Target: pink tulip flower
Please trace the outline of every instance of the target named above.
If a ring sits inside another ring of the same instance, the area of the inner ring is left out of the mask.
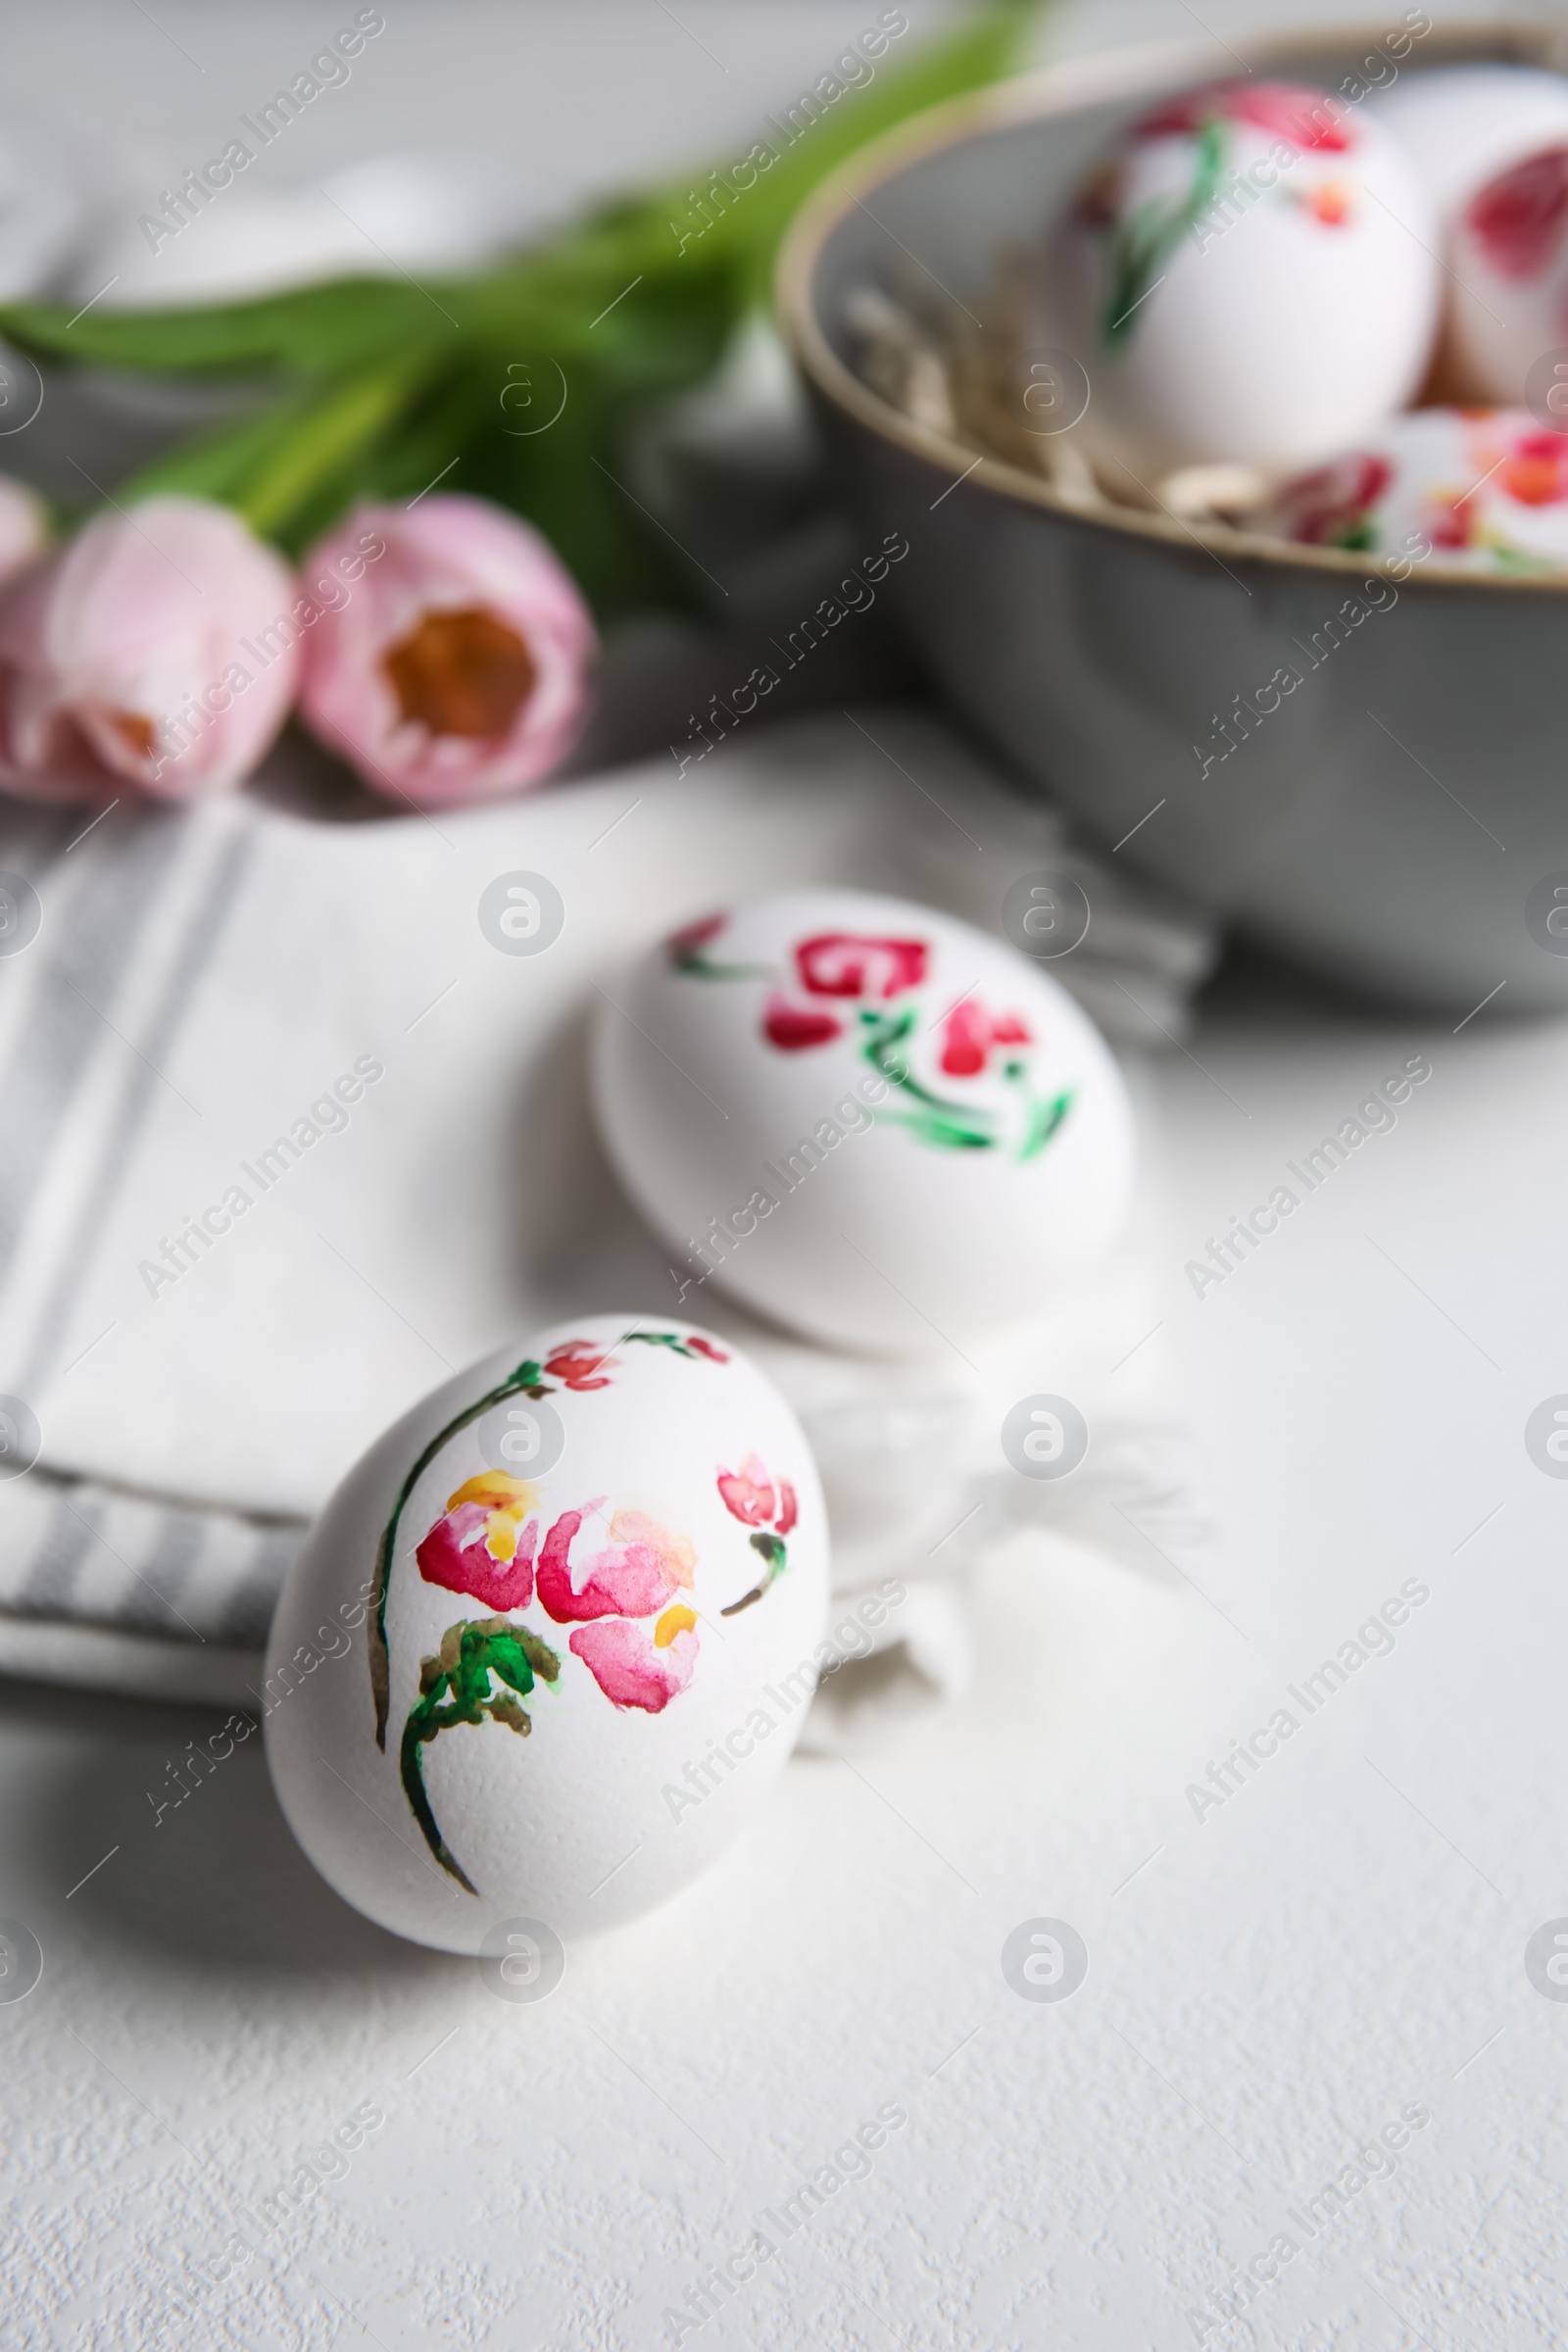
[[[305,645],[301,707],[309,725],[373,786],[421,807],[489,800],[535,784],[563,760],[587,714],[586,673],[598,644],[582,595],[544,540],[530,528],[489,502],[462,496],[430,496],[413,507],[375,506],[358,509],[313,549],[305,566],[309,579],[362,563],[346,598],[311,631]],[[367,561],[357,557],[369,538],[383,543],[384,553]]]
[[[198,499],[168,495],[99,516],[66,547],[26,567],[0,591],[0,782],[24,796],[47,800],[110,799],[129,786],[158,798],[200,798],[233,788],[253,771],[280,729],[294,695],[301,600],[290,568],[229,510]]]
[[[8,476],[0,475],[0,581],[7,579],[42,553],[50,536],[47,512],[42,501],[29,487]]]

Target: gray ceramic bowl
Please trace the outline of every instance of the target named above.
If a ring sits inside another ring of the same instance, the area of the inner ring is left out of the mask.
[[[936,111],[866,152],[798,220],[780,263],[780,312],[868,542],[902,532],[911,551],[884,584],[935,685],[1029,782],[1069,808],[1121,861],[1224,912],[1247,934],[1348,985],[1459,1015],[1568,1008],[1568,914],[1560,938],[1545,916],[1568,902],[1568,582],[1468,576],[1430,560],[1399,583],[1373,560],[1135,512],[1075,512],[1039,477],[908,420],[852,371],[845,296],[916,264],[959,299],[995,285],[999,250],[1032,238],[1052,220],[1110,130],[1160,92],[1236,71],[1234,54],[1206,41],[1080,61]],[[1201,773],[1194,747],[1216,743],[1213,716],[1265,684],[1367,578],[1383,608],[1347,636],[1231,757]],[[1377,42],[1364,31],[1248,43],[1257,73],[1336,88]],[[1561,65],[1546,31],[1497,26],[1429,32],[1402,62],[1401,74],[1483,58]]]

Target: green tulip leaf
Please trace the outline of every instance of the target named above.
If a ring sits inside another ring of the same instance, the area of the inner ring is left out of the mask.
[[[492,499],[531,521],[550,540],[602,615],[658,603],[694,605],[705,582],[637,504],[622,453],[630,418],[707,379],[743,320],[764,301],[777,243],[807,194],[867,141],[929,105],[1000,78],[1016,65],[1037,18],[1032,0],[992,0],[908,58],[885,57],[866,83],[843,89],[807,126],[765,134],[773,159],[748,188],[701,172],[606,203],[481,274],[421,282],[357,276],[248,301],[152,312],[23,302],[0,304],[0,335],[42,365],[125,370],[254,384],[258,407],[220,427],[206,427],[141,469],[116,499],[176,490],[226,502],[294,554],[360,500],[408,501],[442,479],[447,488]],[[545,356],[566,378],[566,404],[547,432],[519,435],[502,403],[509,366]]]

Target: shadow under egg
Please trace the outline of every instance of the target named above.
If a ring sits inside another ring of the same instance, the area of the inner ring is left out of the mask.
[[[91,1872],[71,1890],[68,1918],[74,1940],[113,1953],[136,1946],[159,1959],[212,1973],[400,1983],[426,1977],[451,1965],[440,1955],[400,1940],[366,1919],[334,1893],[298,1846],[273,1797],[258,1724],[241,1740],[234,1733],[246,1720],[204,1710],[127,1705],[117,1709],[113,1736],[62,1758],[59,1771],[45,1776],[26,1820],[26,1874],[33,1884],[69,1884],[67,1868]]]

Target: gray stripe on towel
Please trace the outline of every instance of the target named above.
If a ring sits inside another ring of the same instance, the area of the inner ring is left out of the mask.
[[[132,1072],[101,1152],[71,1240],[61,1251],[56,1283],[37,1320],[35,1348],[18,1384],[23,1395],[37,1394],[62,1350],[73,1310],[90,1269],[94,1238],[105,1230],[112,1200],[123,1182],[130,1152],[152,1102],[158,1074],[149,1064],[161,1065],[193,998],[197,979],[215,949],[256,845],[256,829],[248,825],[233,834],[220,853],[155,1006],[137,1043],[145,1057]]]
[[[141,1558],[141,1581],[132,1581],[121,1604],[105,1612],[111,1622],[140,1631],[156,1631],[175,1639],[190,1638],[195,1630],[173,1607],[173,1598],[188,1580],[207,1541],[208,1522],[201,1514],[174,1510],[164,1512]]]
[[[220,1639],[240,1646],[265,1649],[283,1578],[302,1546],[308,1530],[305,1523],[276,1526],[259,1533],[258,1547],[247,1575],[231,1597],[220,1620]]]
[[[9,1270],[32,1199],[82,1075],[104,1027],[104,1012],[158,898],[159,866],[168,871],[173,842],[184,819],[181,814],[158,812],[129,818],[95,859],[70,906],[70,923],[61,929],[34,1018],[23,1036],[12,1064],[0,1080],[0,1122],[7,1148],[0,1159],[0,1282]]]
[[[32,1556],[20,1592],[8,1605],[19,1614],[65,1617],[73,1614],[68,1604],[84,1557],[98,1536],[102,1505],[91,1503],[80,1512],[72,1506],[72,1490],[61,1491],[49,1526]]]

